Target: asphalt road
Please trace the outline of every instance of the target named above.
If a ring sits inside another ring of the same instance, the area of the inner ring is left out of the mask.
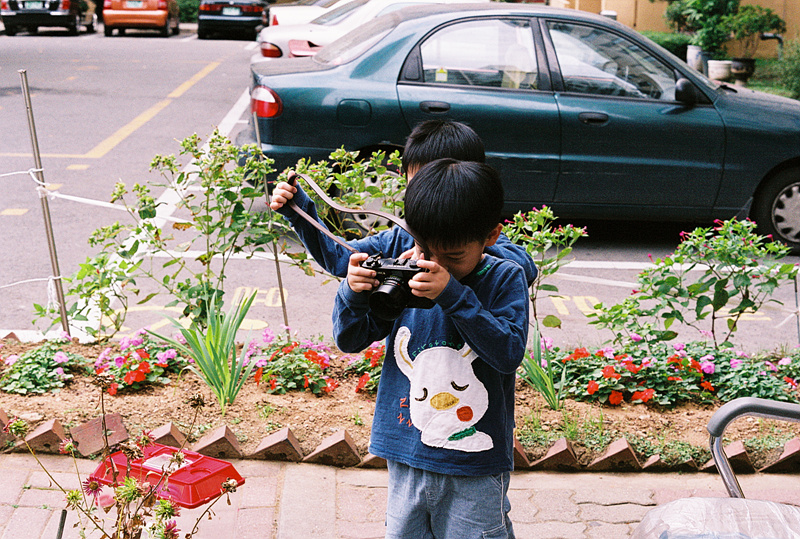
[[[140,183],[157,178],[147,170],[154,155],[179,153],[178,141],[195,132],[204,138],[216,127],[233,139],[249,113],[247,90],[249,82],[248,62],[256,43],[231,39],[200,41],[185,24],[180,36],[165,38],[144,32],[106,38],[101,33],[71,37],[61,30],[43,30],[37,35],[0,36],[0,251],[0,337],[8,330],[45,330],[49,326],[42,322],[32,326],[33,304],[47,302],[47,278],[51,272],[40,199],[29,176],[23,173],[34,166],[19,70],[26,70],[45,178],[53,192],[107,202],[115,182]],[[607,304],[619,302],[636,287],[636,274],[655,257],[666,255],[677,246],[679,232],[692,224],[586,223],[590,237],[579,242],[568,265],[549,281],[559,287],[559,295],[542,296],[537,305],[538,315],[555,314],[563,321],[562,329],[547,330],[547,336],[562,346],[599,344],[612,336],[587,325],[586,315],[599,300]],[[287,304],[286,319],[281,306],[276,265],[269,255],[235,260],[228,267],[227,297],[237,299],[258,288],[258,296],[245,324],[254,334],[268,326],[276,330],[285,322],[302,336],[331,336],[330,314],[337,283],[322,275],[312,278],[289,266],[282,266],[281,277]],[[92,252],[85,240],[94,229],[126,218],[125,214],[99,206],[83,204],[58,198],[49,202],[61,275],[71,275]],[[797,323],[789,311],[795,310],[796,292],[786,286],[774,296],[785,305],[771,305],[742,322],[736,342],[746,350],[798,345]],[[146,326],[168,332],[166,297],[158,297],[141,306],[132,299],[123,335]],[[682,340],[698,339],[697,333],[688,329],[681,333]],[[144,295],[151,288],[140,282]]]

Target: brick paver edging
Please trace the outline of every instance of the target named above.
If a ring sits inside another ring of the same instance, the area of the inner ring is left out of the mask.
[[[253,459],[311,463],[340,467],[382,468],[386,466],[383,459],[370,454],[362,459],[358,448],[346,430],[340,430],[325,438],[319,446],[308,455],[304,455],[299,443],[290,428],[286,427],[264,438],[252,454],[244,455],[235,435],[226,424],[209,432],[189,448],[193,451],[208,456],[225,459]],[[675,464],[667,464],[656,454],[642,464],[626,439],[621,438],[610,444],[604,453],[587,465],[580,464],[570,441],[562,437],[554,442],[543,457],[532,462],[528,458],[521,444],[515,440],[515,469],[544,471],[651,472],[717,472],[713,459],[700,465],[691,459]],[[800,438],[795,437],[787,442],[777,459],[756,470],[743,443],[739,441],[726,446],[725,450],[735,473],[792,473],[798,471],[800,460]],[[25,437],[25,442],[38,453],[58,453],[60,442],[68,436],[57,418],[41,424]],[[98,417],[71,429],[70,434],[82,456],[88,457],[99,452],[103,446],[102,420]],[[168,423],[151,432],[155,442],[176,447],[184,445],[187,437],[172,423]],[[109,444],[113,445],[128,439],[128,433],[120,414],[107,414],[105,420]],[[26,443],[0,430],[0,447],[5,447],[4,452],[27,452]],[[7,414],[0,408],[0,429],[9,422]]]

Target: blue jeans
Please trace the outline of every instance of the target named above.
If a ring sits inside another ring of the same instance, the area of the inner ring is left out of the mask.
[[[392,461],[388,461],[389,478],[386,522],[387,528],[386,539],[515,539],[513,528],[508,516],[510,504],[507,494],[510,476],[508,472],[497,475],[476,477],[445,475],[414,468]]]

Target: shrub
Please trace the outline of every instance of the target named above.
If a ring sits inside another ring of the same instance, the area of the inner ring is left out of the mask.
[[[353,358],[351,357],[345,369],[345,373],[354,373],[359,379],[356,388],[356,392],[363,390],[369,393],[375,393],[377,390],[382,370],[382,365],[385,355],[385,345],[380,342],[375,342],[367,349],[362,352],[360,357]]]
[[[255,378],[258,384],[265,376],[268,393],[284,394],[289,391],[301,391],[308,390],[317,395],[331,392],[338,386],[338,382],[325,374],[330,364],[329,348],[321,343],[308,340],[300,342],[289,338],[288,333],[283,333],[278,338],[268,327],[264,332],[261,343],[266,346],[259,351],[257,346],[251,346],[251,359],[256,367]]]
[[[691,37],[685,34],[678,33],[647,31],[643,31],[642,34],[674,55],[685,61],[687,57],[687,48],[691,41]]]
[[[793,98],[800,98],[800,39],[796,39],[789,42],[785,48],[783,59],[779,62],[778,69],[780,79],[788,90]]]
[[[199,5],[199,0],[178,0],[178,4],[180,12],[180,22],[192,23],[197,21]]]

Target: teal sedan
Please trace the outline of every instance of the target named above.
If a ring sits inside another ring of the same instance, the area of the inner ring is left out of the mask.
[[[547,203],[563,218],[703,222],[734,217],[755,219],[762,231],[800,250],[800,102],[710,81],[652,42],[614,20],[583,12],[532,5],[494,4],[433,5],[403,9],[371,21],[306,58],[281,59],[252,66],[251,106],[257,120],[237,138],[237,144],[260,142],[264,153],[275,159],[278,170],[294,165],[299,158],[324,159],[337,147],[364,152],[401,149],[413,125],[430,118],[447,118],[468,124],[484,139],[488,162],[502,174],[509,214]]]

